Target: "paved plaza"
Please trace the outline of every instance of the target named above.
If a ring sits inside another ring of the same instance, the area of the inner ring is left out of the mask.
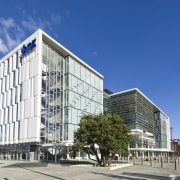
[[[156,162],[153,162],[153,165],[148,162],[144,162],[142,166],[140,161],[133,165],[133,161],[129,163],[119,163],[111,167],[97,167],[88,162],[80,161],[66,160],[68,161],[62,161],[56,164],[52,163],[35,162],[21,161],[16,161],[0,160],[0,180],[42,180],[60,179],[61,180],[106,180],[110,179],[135,180],[150,180],[148,179],[157,180],[165,180],[172,179],[176,176],[180,176],[180,165],[177,164],[177,169],[175,169],[173,161],[169,163],[164,163],[162,168],[160,163]]]

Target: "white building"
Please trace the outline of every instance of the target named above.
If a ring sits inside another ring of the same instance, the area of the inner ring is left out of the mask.
[[[67,149],[62,148],[71,146],[73,142],[73,132],[77,129],[80,119],[83,114],[95,114],[102,113],[103,107],[103,76],[88,65],[41,30],[37,31],[20,44],[13,50],[0,60],[0,159],[28,159],[32,160],[41,158],[46,159],[50,159],[60,157],[67,153]]]

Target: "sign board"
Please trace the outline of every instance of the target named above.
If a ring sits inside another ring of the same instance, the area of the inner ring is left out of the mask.
[[[33,41],[27,44],[28,45],[23,45],[22,49],[21,50],[22,56],[26,54],[26,53],[30,51],[35,47],[36,47],[36,39],[33,39],[35,40],[31,40]]]

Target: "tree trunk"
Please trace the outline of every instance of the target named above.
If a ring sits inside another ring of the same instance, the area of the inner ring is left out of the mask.
[[[102,162],[99,157],[97,151],[95,147],[93,145],[93,151],[96,157],[97,161],[100,167],[101,165],[102,167]]]

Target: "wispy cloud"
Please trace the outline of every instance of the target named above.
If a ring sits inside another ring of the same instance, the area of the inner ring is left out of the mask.
[[[30,16],[28,16],[27,19],[21,21],[22,26],[24,29],[30,31],[28,32],[33,32],[38,29],[40,28],[46,30],[44,29],[48,30],[46,29],[51,29],[52,27],[51,28],[51,23],[46,19],[43,20],[43,19],[38,18],[34,19]]]
[[[16,25],[16,23],[15,23],[13,18],[7,18],[7,19],[0,17],[0,52],[2,53],[6,53],[16,45],[20,42],[20,39],[22,35],[22,32],[19,36],[19,32],[21,32],[21,28]]]
[[[58,24],[62,22],[63,17],[61,15],[57,14],[52,14],[51,16],[51,20],[54,24]]]
[[[5,53],[9,52],[8,51],[8,48],[5,44],[1,38],[0,39],[0,52]]]
[[[3,54],[7,53],[9,51],[20,43],[27,35],[27,34],[32,33],[38,29],[40,28],[46,31],[46,32],[51,31],[53,31],[54,26],[60,24],[63,18],[63,17],[58,14],[54,14],[52,13],[49,17],[49,21],[48,19],[36,18],[38,17],[33,18],[32,16],[24,16],[25,18],[20,21],[15,19],[11,17],[8,18],[0,17],[0,53]]]
[[[6,19],[1,17],[0,18],[0,24],[6,29],[13,27],[14,27],[14,20],[11,18]]]

